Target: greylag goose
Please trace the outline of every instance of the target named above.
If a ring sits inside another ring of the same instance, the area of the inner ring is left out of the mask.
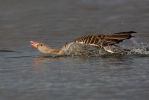
[[[78,45],[85,45],[86,47],[89,46],[95,47],[99,49],[102,49],[107,52],[113,53],[117,53],[121,52],[121,51],[117,45],[114,44],[117,44],[123,41],[124,40],[129,39],[134,36],[130,35],[137,32],[131,31],[127,31],[129,32],[122,32],[110,34],[92,34],[83,36],[73,41],[69,42],[62,46],[57,48],[51,47],[45,44],[46,43],[41,43],[33,41],[30,41],[31,45],[39,50],[40,52],[45,53],[51,54],[64,55],[66,54],[67,56],[68,50],[70,54],[70,50],[71,49],[75,49],[79,47],[77,46],[74,48],[70,48],[73,47],[77,44]],[[71,50],[72,51],[74,52],[76,50]]]

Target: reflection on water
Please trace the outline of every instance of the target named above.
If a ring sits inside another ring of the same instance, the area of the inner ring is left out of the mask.
[[[61,57],[57,57],[49,56],[36,56],[38,57],[34,58],[33,63],[33,69],[38,70],[43,68],[40,66],[41,63],[50,62],[57,60],[61,60]]]
[[[42,69],[41,65],[44,64],[48,63],[49,65],[50,63],[52,64],[56,63],[55,64],[60,61],[64,63],[64,64],[68,64],[69,65],[74,64],[72,65],[79,63],[83,64],[88,63],[100,63],[100,65],[103,64],[102,66],[105,65],[103,66],[115,65],[113,66],[117,65],[126,64],[126,65],[131,63],[131,59],[127,58],[126,60],[125,56],[126,58],[126,55],[116,54],[106,54],[108,55],[96,56],[95,57],[93,56],[88,57],[90,56],[38,56],[34,58],[33,63],[33,68],[37,70],[38,69]]]

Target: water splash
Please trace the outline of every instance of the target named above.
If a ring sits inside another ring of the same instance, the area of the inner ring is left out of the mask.
[[[124,46],[120,45],[119,47],[121,51],[122,50],[122,52],[121,52],[118,54],[119,53],[114,53],[112,54],[108,52],[107,52],[101,48],[95,46],[89,45],[87,45],[83,44],[85,45],[76,44],[72,45],[66,53],[66,54],[63,55],[79,56],[83,56],[90,57],[97,56],[95,57],[99,56],[103,56],[107,55],[105,56],[117,55],[137,55],[141,54],[142,55],[149,55],[149,45],[144,43],[138,43],[136,40],[132,39],[132,45],[130,46],[122,45]]]
[[[135,39],[131,39],[132,43],[132,46],[128,47],[123,46],[124,50],[125,49],[127,50],[125,51],[127,55],[135,54],[148,55],[149,55],[149,45],[141,42],[139,44]]]
[[[84,45],[80,44],[75,44],[73,45],[72,45],[66,53],[66,55],[77,56],[91,56],[89,57],[94,56],[100,56],[108,53],[106,52],[102,49],[101,49],[98,47],[90,45],[82,44]]]

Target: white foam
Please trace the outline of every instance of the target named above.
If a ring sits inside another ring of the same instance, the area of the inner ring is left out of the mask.
[[[141,42],[142,43],[138,43],[135,39],[131,39],[133,44],[132,45],[131,47],[127,47],[126,49],[128,49],[127,54],[141,54],[148,55],[149,53],[149,45]]]

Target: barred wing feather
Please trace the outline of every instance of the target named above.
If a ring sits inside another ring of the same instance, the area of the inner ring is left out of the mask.
[[[85,44],[94,45],[95,46],[102,47],[110,45],[113,45],[118,43],[121,42],[126,39],[129,39],[134,36],[130,35],[133,33],[137,33],[133,31],[129,31],[127,32],[122,32],[111,34],[96,34],[86,35],[75,40],[76,43]]]

